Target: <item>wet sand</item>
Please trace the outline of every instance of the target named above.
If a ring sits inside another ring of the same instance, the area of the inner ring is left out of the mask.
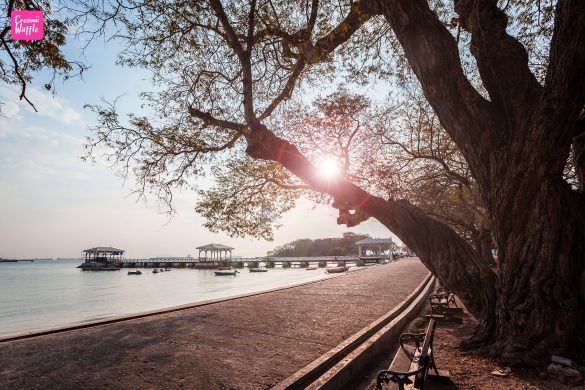
[[[391,309],[412,292],[429,272],[415,257],[398,261],[385,266],[373,267],[316,283],[175,312],[63,333],[43,336],[0,344],[0,389],[89,389],[108,388],[121,389],[144,388],[235,389],[266,389],[281,381],[335,346]]]

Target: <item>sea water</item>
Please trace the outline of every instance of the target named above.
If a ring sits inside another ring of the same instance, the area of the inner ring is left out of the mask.
[[[315,270],[275,268],[263,273],[252,273],[246,268],[241,269],[238,276],[215,276],[213,270],[179,269],[153,274],[151,268],[140,269],[143,275],[128,275],[126,267],[119,271],[96,272],[77,269],[81,261],[61,260],[48,260],[31,262],[0,263],[0,337],[86,323],[180,305],[250,293],[324,278],[326,274],[324,269]]]

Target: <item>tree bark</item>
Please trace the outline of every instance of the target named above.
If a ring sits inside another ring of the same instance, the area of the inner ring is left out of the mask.
[[[572,147],[573,147],[575,171],[577,181],[578,191],[585,194],[585,117],[583,114],[578,124],[578,129],[577,134],[573,140]]]
[[[494,258],[492,252],[493,245],[493,241],[490,229],[480,229],[480,230],[472,232],[472,236],[471,239],[474,245],[476,250],[480,255],[484,262],[490,267],[495,265]]]
[[[523,229],[507,229],[506,235],[500,234],[502,244],[499,252],[501,281],[498,293],[497,317],[497,347],[501,358],[507,363],[530,365],[546,364],[552,353],[582,359],[585,348],[585,250],[585,203],[583,197],[573,191],[560,179],[550,179],[543,183],[536,199],[530,206],[531,211]],[[500,221],[500,225],[505,225],[505,221]]]

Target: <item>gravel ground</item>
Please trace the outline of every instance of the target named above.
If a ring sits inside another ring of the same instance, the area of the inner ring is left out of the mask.
[[[184,388],[195,389],[267,389],[289,376],[396,306],[424,279],[428,272],[417,258],[408,258],[387,265],[348,273],[340,277],[293,288],[175,312],[69,332],[4,343],[0,347],[0,389],[132,389]]]

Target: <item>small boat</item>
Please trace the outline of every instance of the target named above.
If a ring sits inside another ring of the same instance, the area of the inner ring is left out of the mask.
[[[264,268],[249,268],[249,271],[252,272],[268,272],[268,269]]]
[[[173,270],[170,268],[165,268],[164,270],[165,272],[169,272]]]
[[[161,267],[159,271],[161,272],[164,272],[164,269],[162,268]]]
[[[159,273],[158,269],[154,269],[152,273],[155,274]]]
[[[340,267],[330,268],[326,269],[328,273],[340,273],[345,272],[349,270],[349,267],[347,266],[342,266],[344,267]]]
[[[219,271],[214,271],[215,275],[218,276],[235,276],[240,272],[237,270],[217,270]]]
[[[128,275],[140,275],[143,273],[139,270],[135,270],[137,271],[128,271]]]
[[[309,271],[316,270],[319,268],[317,267],[307,267],[306,270]]]

